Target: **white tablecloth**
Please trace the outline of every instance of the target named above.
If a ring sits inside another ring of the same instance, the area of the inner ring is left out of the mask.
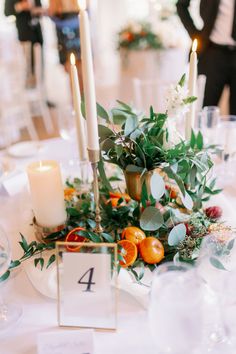
[[[0,338],[0,354],[37,354],[36,344],[37,334],[41,332],[54,331],[60,331],[65,330],[57,327],[57,310],[56,301],[50,299],[40,294],[31,284],[25,272],[21,270],[12,277],[5,286],[5,290],[8,294],[8,299],[21,304],[23,308],[23,315],[19,323]],[[95,354],[114,354],[118,353],[127,354],[134,353],[139,354],[153,354],[157,352],[154,348],[148,325],[148,320],[147,311],[132,296],[121,290],[119,298],[118,321],[118,329],[115,333],[99,332],[95,332]],[[22,226],[28,219],[30,204],[26,189],[13,197],[10,197],[0,188],[0,201],[1,205],[0,224],[4,227],[11,242],[14,259],[20,255],[20,248],[18,244],[19,237],[19,233],[24,227]],[[11,159],[15,164],[19,172],[24,170],[26,165],[32,160],[47,158],[56,159],[65,163],[71,155],[71,151],[68,143],[59,139],[53,139],[49,141],[42,142],[43,148],[37,157],[35,156],[25,159]],[[232,186],[226,190],[223,196],[216,198],[217,204],[221,204],[225,211],[225,219],[235,226],[236,187]],[[1,286],[0,291],[4,288]]]

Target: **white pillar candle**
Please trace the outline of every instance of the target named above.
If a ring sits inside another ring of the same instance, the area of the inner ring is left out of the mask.
[[[81,46],[82,66],[83,82],[84,88],[85,104],[86,112],[87,134],[87,145],[89,150],[99,150],[99,146],[98,125],[96,103],[95,85],[91,44],[89,21],[87,12],[84,7],[82,7],[80,1],[80,12],[79,16],[80,22],[80,34]]]
[[[47,161],[33,162],[28,166],[27,171],[30,188],[32,203],[33,211],[38,225],[46,227],[55,227],[64,224],[66,220],[66,215],[64,199],[64,193],[62,179],[59,164],[55,161],[49,160],[45,160]]]
[[[80,161],[84,161],[87,160],[87,146],[86,141],[85,126],[85,122],[81,112],[81,99],[77,68],[75,64],[75,57],[73,53],[72,53],[70,57],[71,67],[71,79],[72,87],[73,105],[75,113],[76,128],[77,138],[78,149],[79,159]]]
[[[197,94],[197,52],[196,54],[197,46],[197,40],[196,38],[193,42],[191,56],[190,54],[189,73],[189,79],[188,84],[189,96],[196,96]],[[195,122],[196,110],[196,101],[191,104],[190,105],[190,109],[186,116],[185,129],[185,133],[187,141],[188,140],[190,140],[191,136],[191,132],[194,127]]]

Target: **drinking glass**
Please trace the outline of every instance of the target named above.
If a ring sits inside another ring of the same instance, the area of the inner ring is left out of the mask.
[[[206,285],[198,275],[195,269],[183,263],[176,264],[172,263],[166,263],[158,267],[152,285],[149,312],[149,323],[153,339],[157,348],[158,352],[163,353],[184,354],[200,353],[203,346],[206,326],[206,317],[208,312],[208,308],[214,304],[214,297]]]
[[[4,300],[0,298],[0,334],[18,321],[21,316],[22,312],[21,308],[17,305],[13,304],[8,304],[3,301]],[[4,230],[0,227],[0,278],[4,275],[8,268],[11,260],[11,254],[10,247],[8,239]],[[0,290],[1,292],[3,285],[4,287],[4,280],[0,285]]]
[[[198,114],[198,128],[201,130],[204,137],[205,142],[209,144],[215,144],[217,143],[216,138],[217,140],[216,129],[217,127],[220,122],[220,112],[219,107],[215,106],[205,106],[202,111]]]
[[[197,263],[197,272],[213,290],[217,298],[218,305],[214,314],[213,323],[209,337],[209,347],[216,349],[220,347],[223,353],[228,353],[230,346],[230,332],[227,325],[230,323],[227,318],[230,308],[236,317],[236,303],[234,302],[235,294],[235,281],[231,275],[231,271],[235,275],[234,269],[236,269],[236,257],[235,236],[234,232],[226,228],[216,230],[212,230],[210,234],[203,239]],[[234,330],[236,334],[236,322],[234,319]],[[232,284],[228,283],[231,278]]]
[[[220,164],[216,168],[216,173],[219,178],[220,186],[223,187],[230,184],[234,182],[236,167],[236,115],[228,115],[226,116],[221,116],[221,121],[217,129],[217,144],[219,144],[221,152],[221,157]]]

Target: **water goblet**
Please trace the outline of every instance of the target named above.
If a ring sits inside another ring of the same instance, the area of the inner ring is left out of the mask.
[[[149,312],[149,322],[152,336],[159,353],[180,354],[186,353],[190,354],[195,353],[200,353],[204,342],[206,314],[209,304],[208,298],[213,296],[208,290],[207,286],[197,274],[195,269],[183,263],[173,264],[175,263],[166,263],[158,267],[152,285]]]
[[[22,312],[22,310],[18,305],[14,304],[10,304],[6,303],[0,296],[0,335],[6,330],[17,322],[21,316]],[[4,277],[7,271],[11,261],[11,252],[9,243],[8,239],[4,230],[0,227],[0,280],[2,280],[0,283],[0,293],[4,285]]]

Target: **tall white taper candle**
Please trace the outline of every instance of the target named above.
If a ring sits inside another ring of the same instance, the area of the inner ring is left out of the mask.
[[[80,12],[79,16],[80,20],[80,33],[81,47],[82,65],[83,83],[84,87],[85,103],[86,112],[87,134],[87,146],[89,150],[99,150],[99,145],[98,124],[96,104],[95,84],[94,75],[92,54],[89,21],[87,12],[80,2]]]
[[[75,57],[73,53],[72,53],[70,57],[71,67],[71,78],[72,88],[73,104],[75,113],[76,131],[77,135],[77,139],[79,158],[80,161],[84,161],[87,160],[87,147],[85,129],[85,122],[81,112],[81,97],[77,69],[75,63]]]
[[[196,54],[197,46],[197,40],[196,38],[193,42],[191,56],[190,54],[189,75],[188,88],[189,92],[189,96],[196,96],[197,94],[197,52]],[[185,136],[187,140],[190,140],[191,136],[191,132],[194,127],[195,122],[196,108],[196,102],[194,102],[190,104],[190,109],[186,116],[185,129]]]

